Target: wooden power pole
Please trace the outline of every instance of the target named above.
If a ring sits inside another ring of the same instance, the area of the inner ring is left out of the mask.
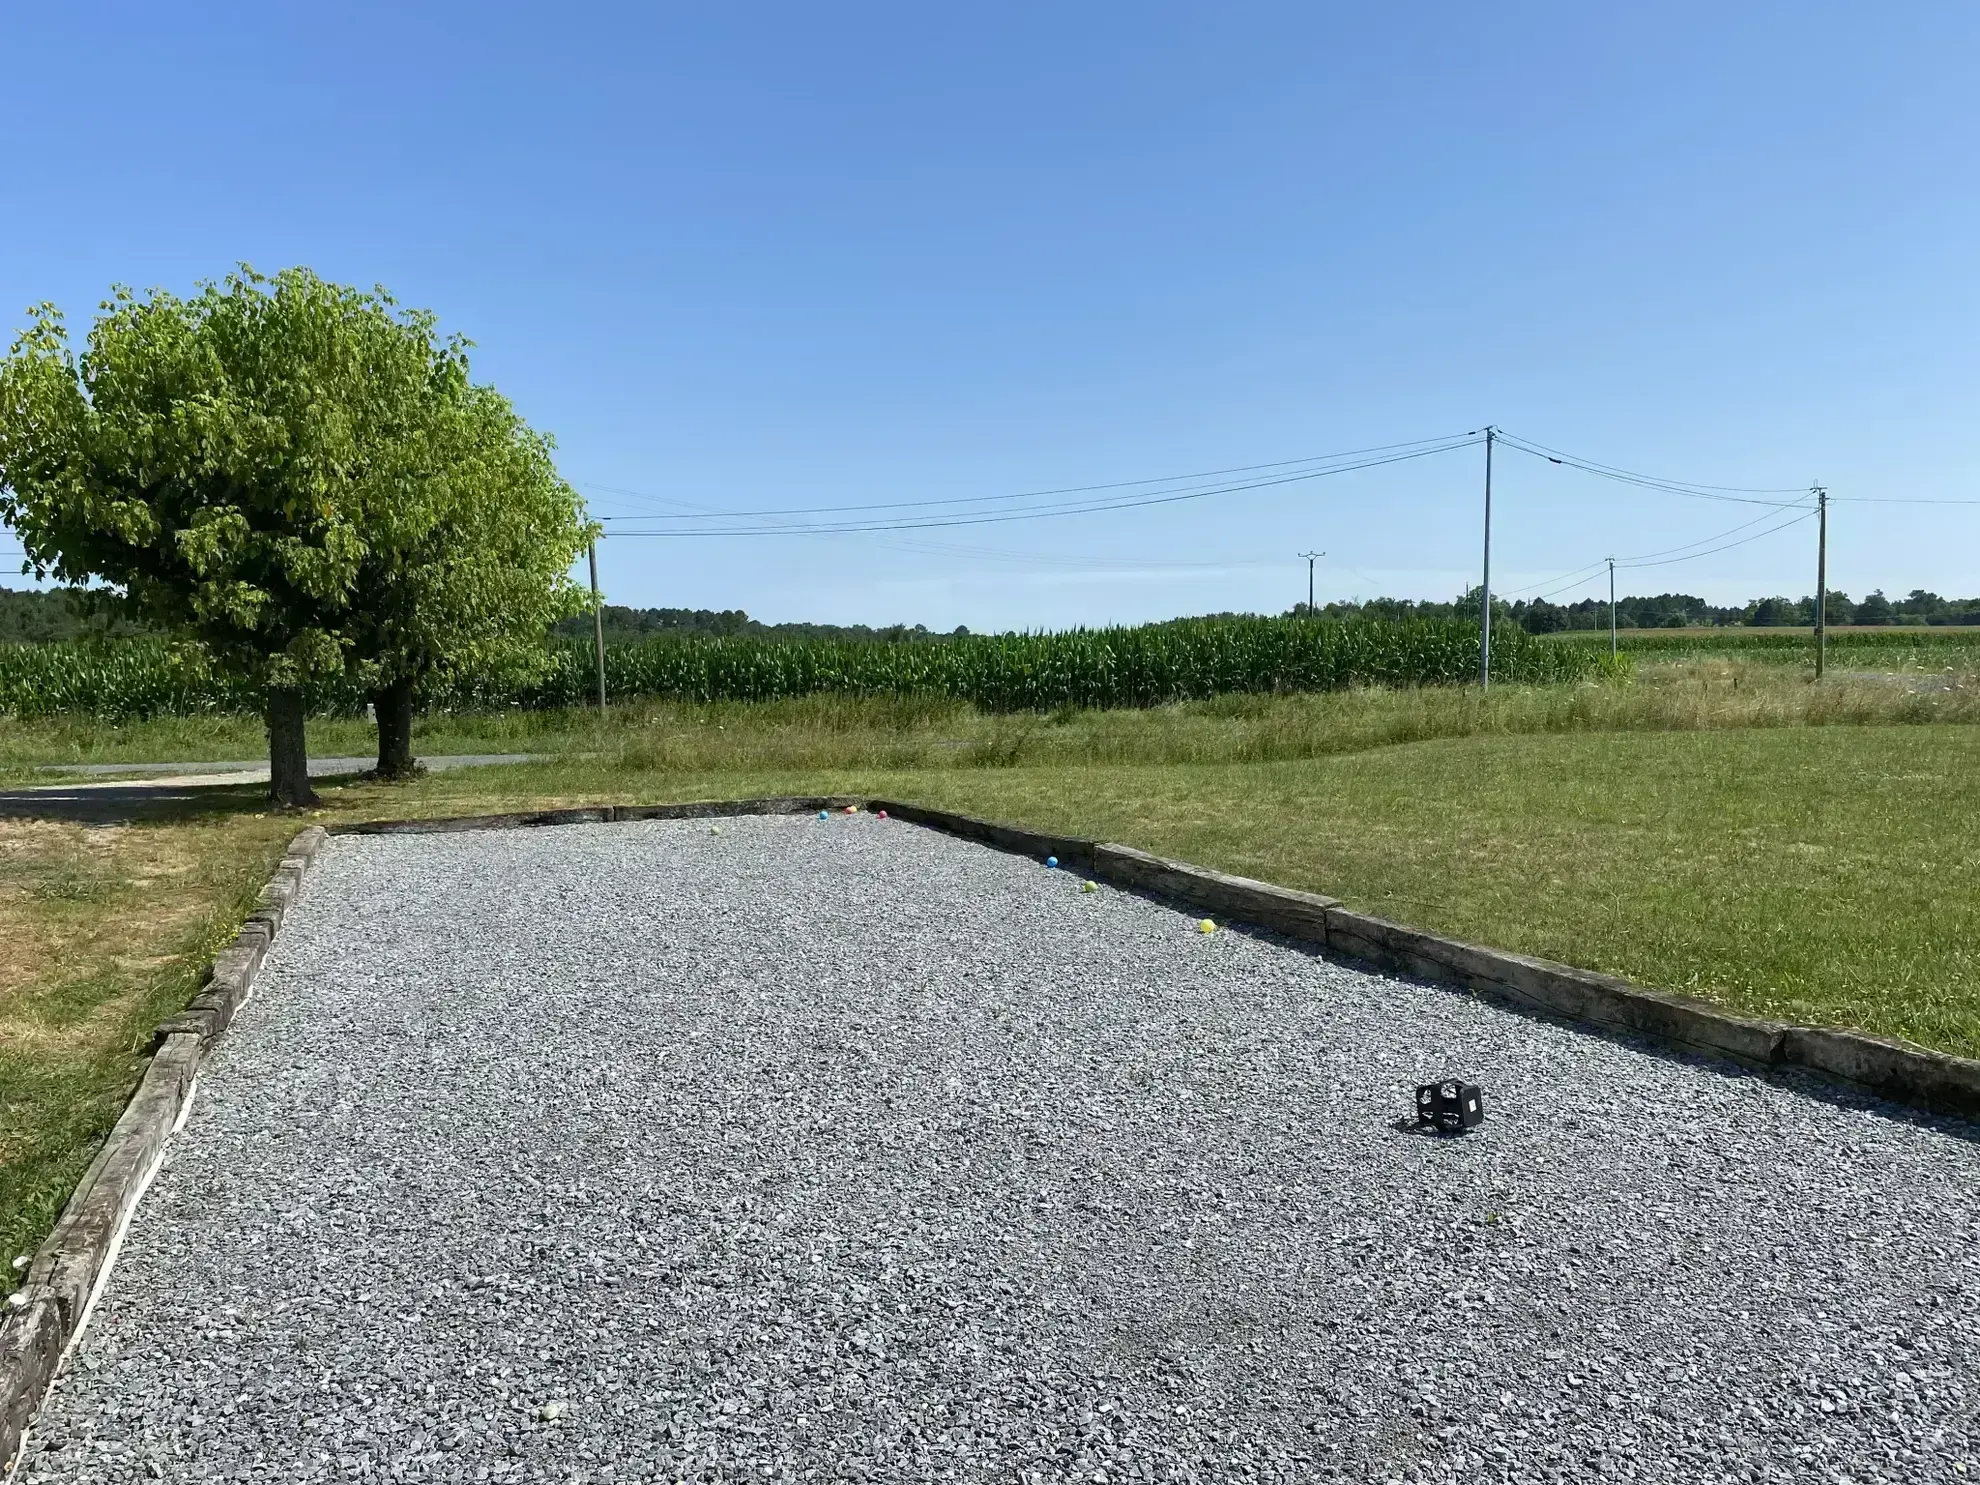
[[[1316,559],[1328,555],[1323,551],[1317,552],[1309,551],[1298,554],[1308,560],[1309,570],[1309,586],[1308,609],[1307,617],[1311,619],[1315,617],[1315,603],[1314,566]]]
[[[1618,648],[1617,641],[1616,601],[1615,586],[1615,560],[1612,555],[1606,559],[1608,566],[1610,606],[1611,614],[1611,647],[1612,659],[1616,656]]]
[[[1815,625],[1816,652],[1815,657],[1815,672],[1818,680],[1824,675],[1826,643],[1826,518],[1827,490],[1819,485],[1812,488],[1818,502],[1818,568]]]
[[[603,724],[606,714],[606,686],[601,603],[599,590],[596,554],[596,543],[594,538],[589,545],[589,569],[594,621],[594,647],[598,703]]]
[[[1481,689],[1489,690],[1491,637],[1490,630],[1492,618],[1490,576],[1492,468],[1492,456],[1496,430],[1489,424],[1485,429],[1484,528],[1481,619],[1482,631],[1481,662]]]

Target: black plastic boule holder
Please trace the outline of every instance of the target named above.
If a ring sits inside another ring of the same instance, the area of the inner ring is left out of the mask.
[[[1457,1079],[1446,1079],[1438,1082],[1419,1086],[1416,1091],[1416,1123],[1419,1128],[1429,1128],[1441,1133],[1456,1134],[1470,1130],[1482,1122],[1484,1111],[1481,1089]]]

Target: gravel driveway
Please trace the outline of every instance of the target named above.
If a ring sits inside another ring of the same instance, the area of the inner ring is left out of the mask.
[[[1184,914],[923,829],[867,816],[636,824],[332,840],[244,1012],[218,1047],[83,1341],[36,1427],[24,1479],[647,1481],[1980,1480],[1980,1145],[1956,1133],[1710,1067],[1667,1060],[1232,931],[1203,937]],[[1475,1075],[1492,1100],[1483,1129],[1451,1141],[1401,1131],[1411,1085],[1451,1069]]]

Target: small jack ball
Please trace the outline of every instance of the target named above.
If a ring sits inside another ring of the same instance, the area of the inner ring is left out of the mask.
[[[1049,869],[1056,869],[1058,865],[1058,859],[1054,856],[1048,856],[1044,863],[1045,867]]]
[[[1082,883],[1081,891],[1084,893],[1092,893],[1097,892],[1097,884],[1089,880]]]
[[[1206,935],[1216,932],[1216,925],[1213,920],[1207,918],[1200,921],[1197,926],[1199,933]]]
[[[720,835],[723,828],[717,825],[710,827],[708,832],[711,836]]]

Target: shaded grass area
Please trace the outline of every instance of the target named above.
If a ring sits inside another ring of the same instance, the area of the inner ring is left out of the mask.
[[[70,763],[266,761],[267,741],[263,720],[256,716],[208,715],[158,718],[122,723],[84,716],[63,715],[29,719],[0,716],[0,774],[15,782],[31,782],[37,765]],[[416,727],[416,746],[428,754],[567,751],[597,744],[599,732],[595,715],[565,712],[530,712],[519,710],[504,713],[421,718]],[[307,724],[311,756],[376,756],[376,728],[361,719],[325,718]]]
[[[1634,685],[1239,698],[1155,710],[990,718],[947,702],[810,700],[766,705],[626,708],[605,729],[583,716],[459,719],[422,735],[428,750],[553,752],[546,763],[434,775],[403,786],[328,786],[319,821],[796,792],[881,793],[1061,832],[1096,836],[1342,898],[1353,906],[1463,937],[1629,976],[1762,1014],[1864,1028],[1980,1056],[1980,729],[1932,719],[1973,716],[1971,690],[1914,690],[1880,680],[1815,688],[1773,666],[1645,667]],[[96,829],[38,819],[0,823],[0,1062],[0,1257],[26,1251],[42,1235],[135,1083],[154,1022],[181,1005],[302,819],[267,815],[251,787],[216,791],[208,807]],[[17,758],[36,744],[10,725],[0,731]]]

